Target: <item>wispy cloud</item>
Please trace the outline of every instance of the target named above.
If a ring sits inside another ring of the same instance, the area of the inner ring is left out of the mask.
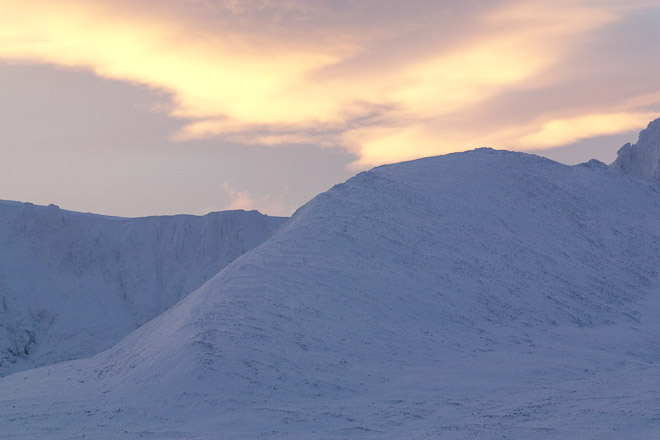
[[[0,58],[25,63],[45,63],[91,70],[100,76],[147,85],[171,97],[166,113],[187,123],[173,138],[181,140],[216,136],[233,141],[271,145],[309,142],[350,149],[358,158],[355,165],[360,167],[469,148],[485,143],[536,148],[565,144],[584,137],[619,132],[643,126],[654,113],[647,108],[660,104],[655,82],[624,100],[616,95],[608,108],[598,110],[587,104],[547,102],[524,108],[509,107],[498,112],[497,101],[510,94],[533,94],[565,85],[589,72],[588,64],[575,66],[579,53],[594,42],[596,33],[642,8],[658,8],[657,2],[619,2],[590,0],[461,2],[335,1],[157,1],[152,0],[100,2],[78,0],[46,1],[0,0]],[[491,110],[490,127],[477,118],[486,108]],[[253,200],[238,191],[235,203],[249,205]]]
[[[542,148],[569,144],[581,139],[630,131],[644,126],[651,120],[660,116],[660,112],[644,112],[640,113],[624,113],[594,114],[564,119],[557,119],[544,122],[538,131],[525,136],[521,140],[521,147]]]

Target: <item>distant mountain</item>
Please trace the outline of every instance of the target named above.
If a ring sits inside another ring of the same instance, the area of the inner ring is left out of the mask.
[[[63,210],[54,205],[47,207],[0,201],[0,375],[61,361],[93,355],[110,347],[139,326],[162,313],[186,295],[196,289],[236,258],[266,240],[285,219],[268,217],[256,212],[233,211],[212,213],[202,217],[186,216],[153,217],[128,219],[77,213]]]
[[[0,380],[0,438],[26,438],[291,439],[492,439],[660,439],[660,279],[660,183],[622,174],[597,161],[570,167],[532,155],[484,149],[380,167],[361,174],[310,201],[265,243],[241,256],[194,293],[96,357],[13,374]]]

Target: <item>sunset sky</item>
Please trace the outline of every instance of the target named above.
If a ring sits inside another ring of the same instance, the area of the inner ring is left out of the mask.
[[[660,115],[660,0],[451,0],[304,0],[58,0],[0,0],[0,199],[59,204],[62,208],[124,216],[190,213],[239,208],[285,216],[318,193],[364,169],[382,164],[481,147],[528,151],[570,164],[594,158],[610,163],[623,142],[636,141],[636,133]]]

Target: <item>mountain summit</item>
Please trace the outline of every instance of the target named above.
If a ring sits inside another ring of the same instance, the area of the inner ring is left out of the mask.
[[[632,176],[652,179],[660,181],[660,118],[649,123],[648,127],[644,130],[640,132],[637,144],[633,144],[627,143],[619,149],[617,159],[610,166],[615,169],[619,169]]]

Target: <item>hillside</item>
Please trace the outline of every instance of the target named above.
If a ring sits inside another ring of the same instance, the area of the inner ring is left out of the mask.
[[[153,217],[130,219],[84,214],[62,210],[54,205],[46,207],[0,200],[0,375],[66,360],[89,356],[109,348],[139,326],[159,315],[205,282],[237,257],[265,240],[285,219],[264,216],[257,212],[232,211],[212,213],[202,217],[186,216]]]
[[[91,358],[18,373],[0,380],[0,439],[126,438],[183,439],[252,438],[365,438],[466,439],[481,438],[570,439],[647,439],[660,437],[660,378],[658,373],[660,329],[660,187],[657,182],[632,178],[596,161],[570,167],[532,155],[484,149],[375,168],[318,196],[302,208],[264,244],[241,256],[199,289],[107,351]]]

